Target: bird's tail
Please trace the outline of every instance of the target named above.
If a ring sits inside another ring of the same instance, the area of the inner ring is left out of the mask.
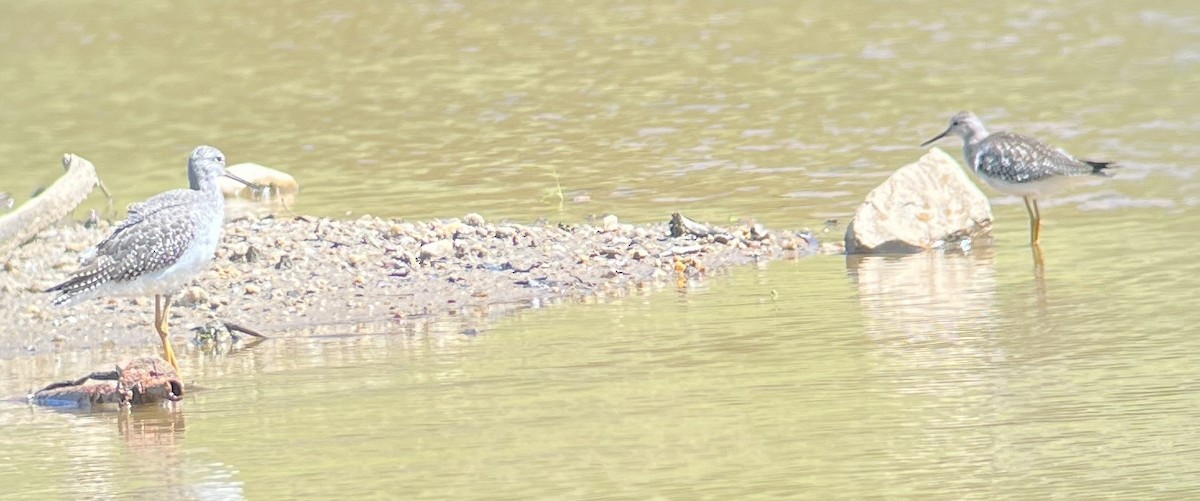
[[[71,289],[72,281],[68,281],[45,290],[44,293],[56,293],[56,296],[52,300],[52,304],[56,306],[61,306],[73,302],[75,295]]]
[[[1088,164],[1093,170],[1091,174],[1106,177],[1110,175],[1107,170],[1118,166],[1113,162],[1097,162],[1084,160],[1084,163]]]
[[[102,270],[95,267],[89,267],[77,272],[61,283],[47,289],[43,292],[58,294],[52,300],[52,304],[59,306],[74,303],[88,293],[97,288],[102,281]]]

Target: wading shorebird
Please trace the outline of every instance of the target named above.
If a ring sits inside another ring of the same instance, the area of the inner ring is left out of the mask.
[[[110,235],[94,247],[95,253],[63,282],[46,290],[59,293],[53,300],[54,305],[72,304],[92,297],[155,295],[155,328],[161,340],[165,359],[179,373],[179,367],[168,337],[168,311],[173,293],[189,282],[210,264],[221,236],[224,219],[224,197],[216,182],[219,177],[226,176],[253,188],[252,184],[225,171],[225,156],[219,149],[209,146],[199,146],[191,154],[188,164],[189,188],[166,191],[143,202],[130,204],[127,219],[117,224]]]
[[[1089,176],[1109,177],[1105,171],[1115,165],[1111,162],[1096,162],[1077,159],[1061,150],[1030,137],[1007,132],[988,133],[982,121],[971,112],[960,112],[950,119],[949,126],[944,132],[920,145],[924,147],[953,133],[957,133],[963,140],[963,156],[968,167],[988,185],[1000,192],[1023,197],[1030,218],[1031,230],[1031,245],[1038,246],[1040,242],[1041,218],[1037,200],[1061,189],[1073,181]]]

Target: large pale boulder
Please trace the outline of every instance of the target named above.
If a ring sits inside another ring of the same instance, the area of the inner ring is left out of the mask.
[[[228,173],[255,184],[263,189],[256,192],[244,185],[227,177],[218,178],[218,184],[224,195],[230,199],[226,205],[226,216],[231,219],[264,215],[290,209],[294,203],[300,187],[293,176],[279,170],[253,163],[240,163],[227,168]],[[241,197],[248,194],[247,198]]]
[[[299,185],[293,176],[279,170],[253,163],[240,163],[226,168],[228,173],[265,188],[270,187],[272,192],[268,196],[289,195],[296,195],[299,191]],[[224,194],[230,197],[239,196],[249,188],[244,185],[226,177],[218,178],[218,183]]]
[[[985,195],[971,181],[955,159],[935,146],[916,162],[900,168],[879,186],[871,191],[856,212],[845,234],[846,253],[852,254],[915,253],[923,250],[976,245],[990,241],[992,217],[990,205]]]

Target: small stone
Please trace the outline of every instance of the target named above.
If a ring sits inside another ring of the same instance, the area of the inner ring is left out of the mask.
[[[198,286],[192,286],[184,289],[177,300],[177,304],[184,306],[193,306],[197,305],[208,304],[210,300],[210,297],[206,290]]]
[[[250,249],[250,244],[243,242],[233,244],[228,247],[228,252],[229,260],[235,262],[241,261]]]
[[[438,234],[443,238],[455,238],[466,225],[457,221],[453,221],[441,227]]]
[[[615,231],[619,229],[619,221],[616,215],[611,214],[605,216],[602,220],[602,227],[605,232]]]
[[[420,246],[420,259],[426,260],[449,256],[454,250],[454,246],[452,241],[442,239]]]
[[[845,253],[845,248],[843,243],[839,242],[824,242],[819,244],[819,249],[820,253],[828,255],[837,255]]]
[[[261,287],[255,284],[246,284],[244,287],[244,292],[247,294],[257,294],[261,293],[262,289]]]
[[[244,261],[248,263],[252,263],[258,260],[260,254],[258,250],[253,246],[248,246],[247,250],[243,257]]]
[[[758,223],[755,223],[750,226],[749,233],[749,238],[752,240],[762,240],[768,238],[769,234],[763,225]]]
[[[395,238],[396,237],[404,236],[409,234],[413,228],[413,225],[410,223],[401,223],[399,224],[391,224],[388,229],[388,236]]]
[[[469,213],[463,217],[463,223],[475,227],[480,227],[485,225],[485,220],[480,214],[476,213]]]

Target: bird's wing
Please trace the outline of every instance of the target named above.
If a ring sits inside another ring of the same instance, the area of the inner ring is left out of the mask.
[[[106,282],[117,281],[128,281],[149,273],[163,269],[176,262],[188,247],[195,233],[195,220],[191,217],[188,199],[173,196],[168,200],[159,195],[136,207],[131,207],[131,217],[120,223],[108,237],[97,245],[95,257],[62,283],[52,287],[46,291],[59,291],[64,294],[55,302],[65,302],[74,294],[86,292]]]
[[[142,221],[149,215],[178,204],[182,201],[193,195],[179,192],[187,192],[193,190],[177,189],[161,193],[142,202],[135,202],[128,205],[126,219],[116,224],[113,231],[114,235],[121,232],[126,228],[137,224]]]
[[[1037,181],[1057,176],[1091,174],[1094,169],[1061,150],[1049,146],[1033,138],[1005,132],[1000,132],[988,136],[977,149],[978,171],[989,177],[1011,183],[1020,183]]]

